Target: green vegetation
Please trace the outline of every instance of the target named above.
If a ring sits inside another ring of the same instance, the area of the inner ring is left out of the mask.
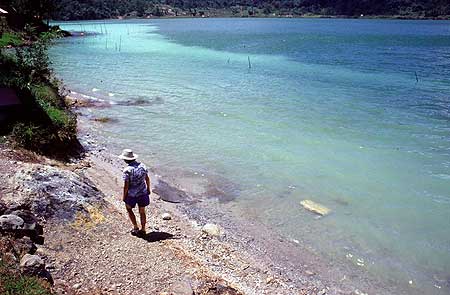
[[[57,28],[47,27],[47,31],[41,31],[41,26],[36,27],[27,23],[20,32],[10,33],[8,35],[22,36],[27,45],[7,50],[0,48],[0,87],[13,89],[22,102],[22,109],[16,117],[6,125],[2,123],[2,131],[10,132],[15,142],[19,145],[48,155],[66,157],[79,151],[80,146],[77,140],[76,117],[65,104],[63,97],[60,93],[60,86],[58,81],[53,78],[47,53],[48,47],[54,39],[61,35],[61,31]]]
[[[13,32],[5,32],[7,33],[3,33],[0,39],[0,48],[2,47],[6,47],[10,45],[13,46],[21,46],[23,43],[23,41],[20,35],[20,34]]]
[[[0,261],[0,294],[9,295],[50,295],[51,293],[48,284],[39,279],[35,277],[27,276],[22,275],[10,268]]]
[[[213,1],[203,0],[132,0],[125,1],[115,0],[54,0],[57,8],[53,14],[53,18],[61,20],[115,18],[123,16],[134,17],[161,16],[241,16],[245,17],[262,16],[312,16],[316,15],[327,16],[346,16],[350,17],[371,16],[387,16],[405,18],[450,18],[450,2],[446,0],[292,0],[288,1],[260,0],[217,0]]]

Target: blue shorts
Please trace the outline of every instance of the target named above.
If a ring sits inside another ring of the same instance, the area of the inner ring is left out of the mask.
[[[125,199],[125,203],[132,208],[134,208],[137,203],[139,207],[145,207],[149,205],[150,201],[149,195],[148,194],[144,194],[146,195],[143,195],[135,197],[128,197]]]

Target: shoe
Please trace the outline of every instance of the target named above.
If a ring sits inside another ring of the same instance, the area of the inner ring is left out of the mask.
[[[140,231],[138,229],[135,229],[131,230],[130,234],[131,232],[131,235],[136,236],[138,236]]]

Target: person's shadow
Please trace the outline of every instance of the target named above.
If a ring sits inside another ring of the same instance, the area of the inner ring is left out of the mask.
[[[152,232],[141,235],[137,236],[151,243],[152,242],[156,242],[174,238],[174,235],[166,232]]]

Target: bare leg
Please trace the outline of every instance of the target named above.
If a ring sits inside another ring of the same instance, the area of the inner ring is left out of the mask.
[[[141,230],[145,232],[146,220],[146,214],[145,207],[139,207],[140,218],[141,224],[141,228],[142,228]]]
[[[131,221],[133,225],[134,229],[138,229],[138,228],[135,215],[131,207],[127,205],[126,204],[126,208],[128,213],[129,218]]]

